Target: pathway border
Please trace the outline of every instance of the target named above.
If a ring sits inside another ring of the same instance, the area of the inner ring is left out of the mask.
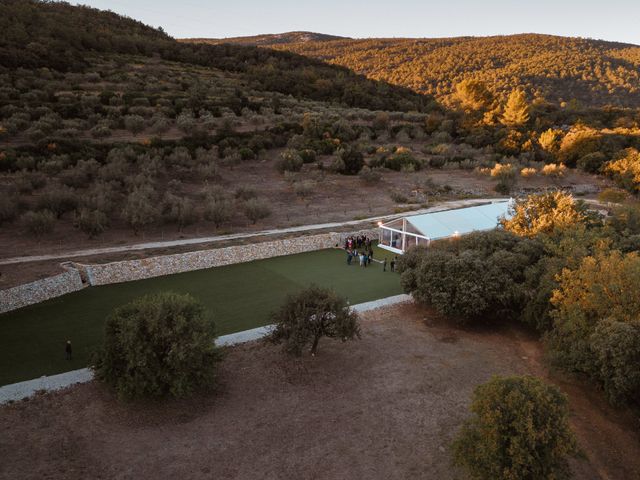
[[[494,197],[490,198],[477,198],[447,201],[438,204],[432,207],[384,215],[357,220],[306,225],[276,229],[263,230],[256,232],[242,233],[164,241],[160,241],[100,248],[86,249],[52,254],[24,256],[0,259],[0,265],[4,265],[72,258],[153,249],[167,248],[177,246],[192,245],[242,239],[263,236],[270,236],[291,233],[311,232],[311,231],[351,226],[388,220],[402,216],[415,215],[453,209],[477,204],[504,201],[505,197]]]
[[[92,381],[94,377],[93,372],[88,368],[76,370],[49,376],[43,376],[39,378],[7,385],[0,387],[0,405],[11,402],[26,399],[40,392],[49,392],[63,389],[73,385]],[[257,340],[266,336],[272,329],[273,325],[264,326],[219,337],[216,341],[217,346],[231,346]],[[414,301],[410,295],[402,294],[381,299],[357,304],[350,307],[356,312],[360,313],[384,307]]]

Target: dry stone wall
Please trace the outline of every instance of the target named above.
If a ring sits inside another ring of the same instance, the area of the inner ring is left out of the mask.
[[[233,264],[330,248],[343,245],[347,235],[365,235],[373,239],[378,239],[378,229],[357,231],[352,233],[329,233],[278,240],[254,244],[234,246],[133,260],[91,265],[68,263],[62,265],[66,271],[55,276],[0,291],[0,313],[11,311],[79,290],[88,285],[101,285],[131,281]]]
[[[330,248],[343,245],[347,235],[366,235],[370,238],[376,239],[379,231],[375,230],[364,230],[348,234],[334,232],[272,241],[254,244],[234,246],[169,255],[152,257],[144,259],[113,262],[105,264],[94,264],[90,265],[74,264],[81,272],[91,285],[101,285],[131,281],[233,264]]]
[[[64,273],[26,284],[0,291],[0,313],[6,312],[44,301],[53,298],[82,289],[84,286],[79,272],[73,268],[68,268]]]

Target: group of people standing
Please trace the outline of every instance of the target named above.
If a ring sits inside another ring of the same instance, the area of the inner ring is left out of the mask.
[[[365,268],[370,265],[373,259],[374,253],[372,244],[372,240],[365,235],[360,235],[356,236],[350,236],[345,239],[344,249],[347,251],[347,265],[351,265],[354,259],[358,262],[360,266]],[[395,268],[397,257],[394,257],[390,263],[390,270],[395,272]],[[383,261],[379,262],[383,264],[383,271],[386,271],[387,265],[387,258],[385,257]]]

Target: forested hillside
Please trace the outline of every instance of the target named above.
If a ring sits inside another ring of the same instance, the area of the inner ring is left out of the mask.
[[[563,105],[542,101],[515,75],[498,91],[499,82],[449,78],[455,94],[442,96],[444,104],[424,93],[360,75],[347,68],[291,52],[241,45],[201,45],[176,41],[162,31],[116,14],[64,3],[11,0],[0,3],[0,199],[0,243],[7,246],[0,256],[58,248],[73,239],[76,245],[100,241],[110,245],[139,234],[159,238],[347,220],[419,208],[435,200],[502,194],[516,195],[553,187],[594,194],[612,180],[631,193],[640,190],[638,171],[640,139],[638,110],[623,107],[599,108],[572,102]],[[385,64],[381,55],[378,66],[382,71],[411,71],[411,61]],[[462,69],[481,68],[473,55],[455,64]],[[360,45],[362,41],[333,40],[308,45]],[[470,39],[437,41],[452,48]],[[0,281],[8,281],[15,272],[4,272]]]
[[[110,12],[84,7],[75,7],[63,2],[40,2],[32,0],[10,0],[0,3],[0,66],[10,72],[18,68],[50,68],[60,71],[83,71],[89,67],[88,54],[123,54],[153,56],[167,60],[220,69],[225,72],[238,73],[258,89],[293,95],[298,98],[335,102],[358,107],[405,111],[431,108],[429,99],[402,87],[395,87],[372,81],[343,68],[295,54],[235,45],[200,45],[179,43],[161,31],[144,25],[139,22]]]
[[[489,84],[494,94],[504,97],[515,87],[525,87],[530,95],[555,103],[577,101],[587,106],[613,105],[640,107],[640,46],[595,40],[532,34],[507,36],[430,39],[382,39],[340,40],[327,42],[271,43],[270,48],[294,52],[346,67],[373,79],[382,80],[432,95],[452,105],[456,85],[466,79],[480,80]]]
[[[276,34],[269,34],[240,37],[232,37],[216,39],[194,38],[180,39],[184,42],[195,43],[201,43],[218,44],[229,43],[241,45],[256,46],[267,46],[271,45],[295,43],[314,42],[322,42],[348,39],[348,37],[344,37],[319,33],[303,31],[295,31]]]

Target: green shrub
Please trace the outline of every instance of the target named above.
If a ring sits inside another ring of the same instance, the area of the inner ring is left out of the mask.
[[[589,173],[598,173],[603,165],[607,162],[607,157],[603,153],[599,152],[594,152],[581,157],[577,162],[577,167]]]
[[[217,197],[213,195],[208,195],[205,201],[204,218],[213,222],[216,227],[217,228],[230,220],[235,209],[231,201],[225,198]]]
[[[465,468],[474,480],[508,480],[521,479],[554,480],[569,478],[568,457],[577,454],[577,444],[569,426],[567,401],[565,396],[554,386],[547,385],[539,379],[529,376],[495,377],[475,389],[471,406],[473,416],[466,421],[452,447],[454,463]]]
[[[2,194],[0,197],[0,226],[4,223],[12,221],[13,219],[17,217],[19,209],[18,200],[17,198],[11,195],[6,194]]]
[[[64,213],[75,210],[78,205],[80,199],[73,189],[64,185],[59,186],[51,187],[38,198],[37,205],[39,209],[52,211],[59,219]]]
[[[342,147],[338,152],[339,157],[342,161],[344,165],[343,169],[339,173],[347,175],[355,175],[361,170],[364,165],[364,159],[363,154],[354,147]]]
[[[300,156],[296,151],[292,150],[287,150],[281,154],[279,159],[276,163],[276,169],[282,173],[289,171],[290,172],[297,172],[301,170],[304,162]]]
[[[396,203],[401,203],[399,204],[408,203],[409,200],[407,196],[401,192],[395,191],[391,191],[389,194],[391,199]]]
[[[254,225],[258,221],[268,217],[272,214],[270,207],[266,204],[264,200],[260,200],[256,198],[251,198],[245,202],[243,209],[246,216]]]
[[[38,212],[30,211],[26,212],[21,218],[21,220],[28,233],[32,234],[39,238],[53,230],[55,224],[56,218],[55,214],[52,212],[47,210],[37,211]]]
[[[553,292],[551,302],[554,308],[551,314],[554,321],[553,328],[546,337],[549,356],[554,362],[571,371],[583,373],[606,384],[608,380],[601,377],[601,369],[592,345],[592,337],[602,321],[630,323],[637,321],[640,316],[640,256],[635,252],[624,254],[618,251],[599,250],[594,256],[585,256],[576,268],[564,268],[558,276],[559,287]]]
[[[517,318],[526,299],[525,281],[527,269],[539,259],[544,251],[538,241],[522,239],[506,232],[498,230],[473,234],[462,237],[434,242],[428,248],[416,247],[411,249],[401,257],[399,265],[402,286],[405,292],[412,294],[415,299],[430,305],[443,314],[454,318],[463,323],[473,320]]]
[[[145,127],[145,121],[143,117],[139,115],[126,115],[124,118],[124,125],[126,129],[135,134],[140,133]]]
[[[298,153],[302,159],[304,164],[311,163],[312,163],[316,161],[316,152],[312,149],[305,149],[298,151]]]
[[[98,210],[94,210],[86,208],[82,208],[76,213],[74,225],[91,238],[93,238],[107,230],[109,224],[109,220],[108,216],[105,212]]]
[[[627,323],[611,320],[606,320],[598,324],[591,338],[591,347],[595,355],[598,368],[598,374],[609,399],[613,404],[640,403],[640,322],[636,321]]]
[[[152,187],[148,185],[141,185],[135,188],[127,197],[122,211],[122,215],[124,219],[133,229],[136,234],[145,228],[155,223],[159,220],[161,211],[156,199],[155,193]]]
[[[365,165],[361,170],[358,175],[360,179],[361,179],[366,183],[373,184],[378,183],[382,180],[382,175],[379,168],[371,168]]]
[[[404,169],[408,169],[419,170],[422,166],[422,162],[414,157],[412,153],[407,151],[402,151],[391,156],[386,159],[383,166],[392,170],[399,171]]]
[[[186,226],[195,223],[198,219],[198,215],[193,202],[187,198],[178,196],[170,193],[166,193],[163,203],[163,217],[164,221],[177,224],[180,230]]]
[[[278,344],[283,343],[285,351],[298,356],[311,345],[310,354],[315,355],[320,338],[325,337],[352,340],[360,336],[357,314],[351,310],[346,299],[337,295],[334,291],[313,285],[295,294],[289,295],[283,305],[271,315],[275,326],[269,339]]]
[[[202,389],[210,389],[215,385],[217,362],[220,356],[215,346],[215,326],[202,305],[188,294],[160,293],[141,297],[115,310],[106,320],[103,348],[94,357],[94,370],[97,378],[113,388],[120,398],[161,397],[184,397]]]

